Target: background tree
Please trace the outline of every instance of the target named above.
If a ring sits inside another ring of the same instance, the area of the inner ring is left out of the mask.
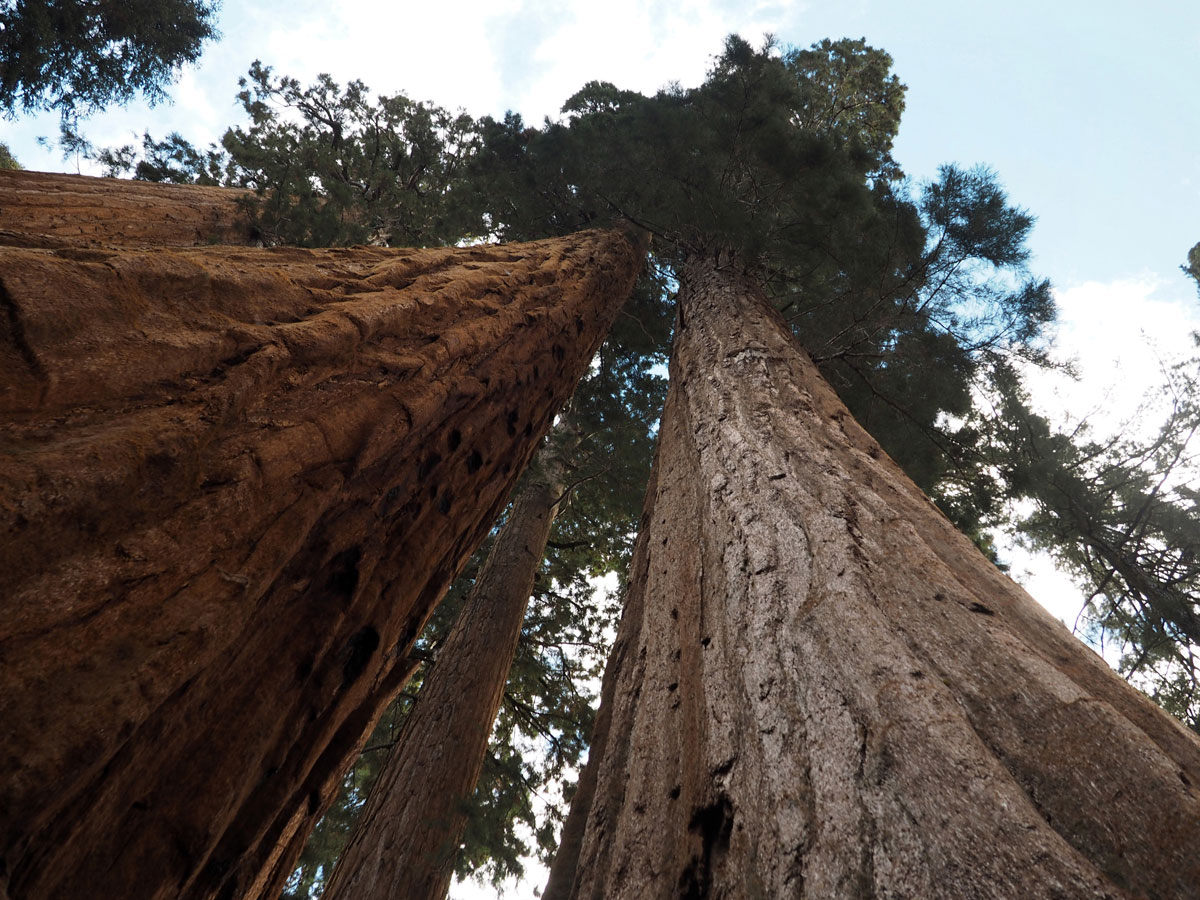
[[[1186,263],[1182,267],[1183,271],[1196,282],[1198,291],[1200,288],[1200,243],[1196,243],[1190,250],[1188,254]]]
[[[144,134],[141,146],[110,147],[93,154],[110,176],[128,173],[143,180],[245,187],[255,193],[247,205],[265,242],[320,247],[359,244],[414,246],[450,243],[483,234],[476,192],[465,182],[466,170],[479,144],[473,119],[426,102],[415,102],[401,94],[372,98],[366,85],[355,80],[342,87],[325,74],[305,88],[294,78],[273,75],[271,69],[256,61],[241,82],[239,98],[249,123],[226,130],[220,145],[200,150],[176,133],[159,140]]]
[[[10,118],[20,110],[57,109],[66,119],[91,113],[111,103],[125,104],[140,92],[152,103],[165,98],[165,89],[183,65],[197,61],[205,41],[214,39],[217,3],[200,0],[3,0],[0,4],[0,112]]]
[[[987,392],[959,432],[967,438],[953,448],[972,461],[944,480],[943,493],[972,508],[987,529],[1006,529],[1032,548],[1050,554],[1074,579],[1083,593],[1079,621],[1091,640],[1119,654],[1118,670],[1194,729],[1200,728],[1200,675],[1196,654],[1200,641],[1200,500],[1194,488],[1200,451],[1195,437],[1200,429],[1200,357],[1165,367],[1161,396],[1168,406],[1156,430],[1144,428],[1147,420],[1158,415],[1159,406],[1149,403],[1105,437],[1094,435],[1086,420],[1065,432],[1035,412],[1015,370],[998,365]],[[967,474],[981,465],[996,475],[984,486]]]

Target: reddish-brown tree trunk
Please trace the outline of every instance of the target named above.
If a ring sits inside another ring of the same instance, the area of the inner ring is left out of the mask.
[[[466,808],[480,775],[534,582],[543,560],[553,518],[563,490],[562,468],[551,445],[538,455],[514,497],[512,506],[463,608],[448,635],[368,799],[365,808],[323,894],[323,900],[441,900],[448,891],[467,818]]]
[[[488,527],[556,410],[569,394],[636,276],[640,253],[620,234],[594,232],[526,245],[429,251],[204,249],[165,251],[0,249],[0,536],[0,883],[13,897],[232,898],[263,890],[311,823],[384,704],[409,671],[407,652],[434,603]]]
[[[607,898],[662,897],[1180,898],[1200,896],[1200,741],[1130,687],[978,552],[856,424],[749,280],[697,258],[686,270],[660,448],[632,574],[628,605],[606,677],[598,732],[545,897]]]
[[[55,248],[78,247],[171,247],[220,244],[246,244],[252,241],[251,227],[238,204],[249,192],[213,187],[149,183],[140,181],[0,169],[0,246]]]

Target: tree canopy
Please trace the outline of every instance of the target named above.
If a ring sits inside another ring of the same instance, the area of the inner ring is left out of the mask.
[[[0,112],[9,117],[20,111],[57,110],[66,117],[91,113],[111,103],[125,104],[140,92],[152,103],[165,98],[165,89],[183,65],[196,62],[206,41],[216,38],[215,19],[217,4],[208,0],[91,0],[82,3],[69,0],[3,0],[0,4]]]

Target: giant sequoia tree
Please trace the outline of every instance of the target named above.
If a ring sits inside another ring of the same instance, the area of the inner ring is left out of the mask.
[[[619,233],[594,233],[512,249],[280,251],[224,248],[164,251],[5,248],[0,256],[0,283],[9,312],[2,356],[6,427],[0,476],[4,515],[0,586],[8,604],[2,634],[0,817],[4,886],[11,896],[213,897],[250,893],[294,834],[307,829],[383,706],[412,670],[409,648],[446,584],[489,527],[505,495],[586,364],[638,271],[640,253]]]
[[[621,633],[609,667],[595,740],[547,892],[550,897],[695,896],[1195,896],[1200,800],[1194,788],[1200,749],[1194,738],[1128,687],[988,563],[852,419],[767,303],[772,298],[846,398],[920,481],[935,488],[964,457],[971,432],[948,433],[937,418],[968,410],[970,381],[1001,376],[1012,356],[1038,357],[1030,340],[1051,311],[1044,283],[979,279],[990,270],[1021,274],[1028,217],[1008,207],[986,173],[949,169],[915,208],[887,189],[888,158],[853,130],[799,128],[808,99],[788,91],[797,58],[777,65],[733,41],[704,88],[646,99],[594,85],[572,101],[577,123],[592,132],[582,160],[607,174],[595,197],[656,230],[675,245],[681,297],[668,401]],[[639,192],[621,170],[657,165],[655,187]],[[665,131],[688,136],[678,147],[655,135]],[[960,520],[970,511],[944,497]]]
[[[684,270],[668,400],[623,622],[605,679],[599,726],[545,897],[696,897],[1196,897],[1200,883],[1200,741],[1130,687],[984,558],[856,423],[766,302],[759,286],[734,261],[698,252]]]

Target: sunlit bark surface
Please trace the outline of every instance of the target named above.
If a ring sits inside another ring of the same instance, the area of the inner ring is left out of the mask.
[[[597,734],[545,896],[612,899],[652,897],[1173,898],[1200,897],[1200,743],[1122,680],[961,536],[853,420],[749,280],[697,258],[684,274],[670,391],[624,619],[606,676]]]

